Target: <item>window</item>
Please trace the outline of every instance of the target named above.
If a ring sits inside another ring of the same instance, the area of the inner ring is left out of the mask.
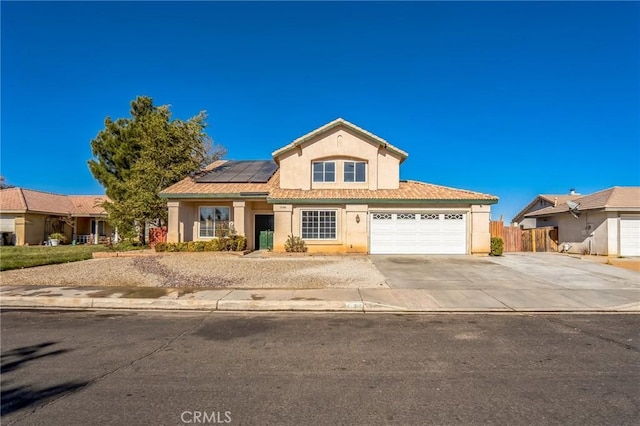
[[[325,211],[317,210],[312,210],[308,211],[302,211],[302,230],[301,234],[303,239],[336,239],[337,230],[336,221],[336,211],[334,210]]]
[[[344,161],[344,182],[366,182],[366,162]]]
[[[211,238],[220,236],[222,232],[229,229],[230,217],[230,207],[207,207],[199,207],[199,238]]]
[[[415,220],[416,215],[415,214],[401,213],[399,214],[397,214],[397,219],[400,220]]]
[[[325,161],[327,162],[313,162],[313,182],[335,182],[335,162]]]
[[[445,220],[461,220],[463,219],[463,215],[461,214],[445,214],[444,217]]]

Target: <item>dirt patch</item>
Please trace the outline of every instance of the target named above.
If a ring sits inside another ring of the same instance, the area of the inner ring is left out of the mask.
[[[134,267],[144,274],[153,274],[160,278],[157,286],[164,287],[170,287],[174,288],[187,287],[193,288],[206,287],[210,287],[223,288],[232,286],[233,281],[212,275],[207,276],[194,274],[189,274],[184,271],[177,271],[159,263],[159,256],[141,257],[134,260]]]
[[[89,295],[86,296],[100,298],[110,297],[116,294],[121,294],[121,298],[158,298],[167,295],[168,289],[164,288],[152,287],[121,288],[115,287],[110,287],[106,289],[87,294]]]
[[[640,272],[640,260],[632,259],[609,259],[608,264],[614,266],[638,272]]]

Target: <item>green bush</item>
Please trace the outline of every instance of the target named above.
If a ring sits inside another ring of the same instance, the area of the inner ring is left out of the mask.
[[[211,240],[206,242],[205,245],[205,251],[220,251],[220,247],[219,240],[217,239],[213,239]]]
[[[293,235],[289,235],[285,243],[285,252],[306,252],[307,248],[305,242],[299,237]]]
[[[503,252],[503,242],[502,238],[494,237],[492,239],[491,237],[491,242],[490,255],[493,256],[502,256]]]
[[[64,234],[57,232],[49,235],[49,239],[54,240],[52,239],[59,240],[60,243],[62,243],[66,242],[66,237]]]
[[[173,243],[157,243],[155,246],[155,252],[200,252],[223,251],[242,251],[246,249],[247,240],[244,236],[236,235],[232,235],[228,237],[214,239],[207,241],[197,241]]]

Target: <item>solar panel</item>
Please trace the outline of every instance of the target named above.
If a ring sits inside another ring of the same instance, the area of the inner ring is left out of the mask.
[[[210,183],[266,183],[276,171],[278,166],[273,160],[262,160],[250,161],[244,160],[242,161],[229,161],[214,169],[194,178],[195,182]]]

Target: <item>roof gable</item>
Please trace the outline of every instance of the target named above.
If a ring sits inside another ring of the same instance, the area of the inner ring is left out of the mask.
[[[538,202],[542,200],[546,201],[552,205],[557,205],[562,203],[566,203],[567,200],[573,200],[582,196],[579,194],[568,195],[564,194],[539,194],[526,206],[517,214],[513,218],[511,222],[517,223],[522,221],[528,213],[541,210],[543,209],[531,210]]]
[[[277,158],[290,151],[302,144],[322,134],[338,127],[342,126],[350,130],[356,134],[365,138],[375,143],[400,156],[400,162],[404,161],[408,156],[408,153],[392,145],[385,140],[350,122],[341,118],[338,118],[296,139],[289,144],[273,152],[272,156],[277,162]]]
[[[640,210],[640,187],[620,187],[616,186],[587,195],[578,197],[571,200],[578,204],[578,211],[592,210],[601,209],[615,211],[633,210],[632,211]],[[526,217],[533,217],[549,215],[557,213],[568,212],[569,208],[566,201],[554,207],[553,206],[527,214]]]

